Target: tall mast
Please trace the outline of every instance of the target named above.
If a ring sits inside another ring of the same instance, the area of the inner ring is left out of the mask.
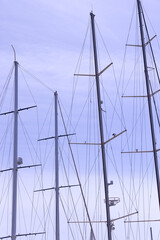
[[[152,109],[151,96],[150,85],[149,80],[149,76],[147,64],[146,49],[145,41],[144,36],[143,26],[142,17],[142,6],[140,0],[137,0],[138,11],[139,15],[140,31],[141,36],[142,50],[143,54],[144,68],[146,84],[147,93],[148,103],[149,113],[150,121],[151,133],[152,139],[153,151],[154,157],[155,169],[156,175],[157,187],[158,193],[159,207],[160,209],[160,179],[159,175],[158,160],[156,146],[155,134],[154,125]]]
[[[54,93],[55,99],[55,185],[56,201],[56,240],[59,240],[60,239],[59,228],[59,170],[58,153],[58,115],[57,106],[58,96],[57,92]]]
[[[14,137],[13,154],[13,187],[12,192],[13,190],[12,197],[12,224],[11,235],[11,239],[14,240],[16,239],[16,224],[17,206],[17,169],[18,145],[18,63],[15,59],[14,63],[15,67],[14,88]]]
[[[108,181],[107,177],[106,158],[105,153],[104,138],[103,127],[102,112],[101,103],[102,103],[101,99],[100,90],[98,65],[97,53],[96,42],[95,29],[94,16],[95,16],[92,12],[90,13],[91,19],[92,32],[93,44],[94,55],[95,73],[96,79],[97,97],[98,105],[99,121],[100,131],[101,145],[102,161],[103,165],[104,183],[105,196],[106,204],[107,225],[108,229],[108,240],[110,240],[112,239],[111,232],[111,225],[110,216],[109,197]]]
[[[150,226],[150,230],[151,240],[153,240],[152,228]]]

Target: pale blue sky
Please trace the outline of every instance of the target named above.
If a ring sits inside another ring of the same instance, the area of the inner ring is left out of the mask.
[[[89,17],[89,13],[92,9],[96,15],[96,20],[103,36],[113,61],[117,64],[122,61],[125,42],[134,3],[134,0],[124,0],[120,1],[106,0],[87,0],[75,1],[71,0],[51,1],[42,1],[9,0],[11,1],[2,0],[0,10],[0,53],[1,51],[0,62],[2,69],[6,71],[12,62],[13,54],[10,45],[13,44],[16,49],[18,61],[28,69],[33,71],[37,76],[43,80],[44,76],[49,85],[57,90],[61,90],[63,86],[66,86],[72,77],[80,51],[88,22]],[[152,3],[148,0],[144,1],[145,8],[154,26],[156,31],[159,31],[159,26],[156,22],[159,16],[157,9],[160,9],[160,4],[158,0],[154,0]],[[6,73],[1,70],[1,76],[4,77]]]
[[[96,20],[100,29],[109,51],[112,59],[118,64],[122,61],[125,42],[134,3],[134,0],[124,0],[120,1],[102,0],[98,1],[94,0],[71,1],[67,0],[55,1],[33,1],[17,0],[18,1],[9,0],[11,1],[1,0],[0,17],[0,50],[1,54],[0,61],[3,70],[7,70],[11,63],[13,58],[13,54],[10,45],[13,44],[16,49],[18,61],[28,69],[33,71],[43,81],[44,76],[49,85],[53,88],[60,90],[67,85],[73,75],[84,37],[89,18],[89,13],[92,9],[96,15]],[[156,23],[159,16],[157,9],[160,9],[160,4],[158,0],[154,0],[152,3],[148,0],[144,1],[145,8],[149,16],[156,31],[159,31],[158,23]],[[4,77],[6,73],[1,70],[1,76]]]

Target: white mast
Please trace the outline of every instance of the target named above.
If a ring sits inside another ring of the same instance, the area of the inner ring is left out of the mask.
[[[18,109],[18,67],[19,63],[16,60],[16,53],[14,47],[12,46],[14,54],[14,67],[15,71],[14,72],[14,110],[9,112],[1,113],[0,115],[5,115],[13,113],[14,115],[14,126],[13,135],[14,133],[13,140],[13,168],[12,168],[1,170],[1,172],[8,171],[12,170],[12,180],[13,178],[12,185],[12,212],[11,231],[11,235],[9,236],[0,237],[0,239],[7,238],[11,238],[11,240],[15,240],[17,238],[15,237],[33,235],[41,234],[45,234],[45,232],[24,233],[20,233],[16,234],[17,220],[17,177],[18,169],[21,168],[29,168],[34,167],[41,166],[41,164],[36,164],[32,165],[24,166],[19,167],[18,165],[22,164],[22,159],[20,158],[18,158],[18,112],[21,111],[30,109],[36,107],[36,104],[35,106],[27,107],[20,109]]]
[[[55,226],[56,224],[55,231],[55,238],[56,240],[60,240],[60,225],[59,208],[59,167],[58,150],[58,138],[61,137],[66,136],[64,135],[58,135],[58,95],[57,90],[55,93],[54,91],[55,105],[55,136],[39,139],[38,141],[48,140],[51,139],[55,139],[55,187],[48,188],[39,190],[37,190],[34,192],[50,190],[54,189],[55,191],[55,213],[56,211],[55,218]]]
[[[55,99],[55,185],[56,201],[56,207],[55,205],[56,209],[56,240],[59,240],[60,239],[59,228],[59,170],[58,153],[58,115],[57,106],[58,96],[57,92],[54,93]]]
[[[11,238],[13,240],[15,240],[16,236],[16,224],[17,206],[17,169],[18,145],[18,63],[15,58],[14,64],[15,66],[14,89],[14,137],[13,154],[13,181],[12,206],[12,221]]]

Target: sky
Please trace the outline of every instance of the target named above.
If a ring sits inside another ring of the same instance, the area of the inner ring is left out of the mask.
[[[125,43],[133,8],[135,4],[133,0],[113,1],[97,1],[93,0],[87,1],[84,0],[80,1],[29,1],[14,1],[1,1],[0,18],[0,26],[1,42],[0,46],[1,52],[1,64],[3,69],[13,61],[13,55],[11,47],[12,44],[15,48],[17,53],[17,59],[23,66],[29,70],[34,70],[35,75],[41,79],[45,78],[51,88],[59,90],[63,87],[67,88],[68,84],[68,78],[72,79],[73,75],[88,23],[90,10],[93,10],[96,16],[96,20],[100,29],[112,59],[116,61],[117,64],[122,61]],[[146,11],[148,14],[156,31],[158,31],[158,23],[156,23],[158,16],[157,10],[160,2],[155,0],[151,5],[149,0],[144,1]]]
[[[112,59],[119,72],[119,66],[123,60],[124,47],[134,4],[134,0],[112,1],[84,1],[62,1],[14,1],[10,1],[1,1],[0,18],[0,25],[1,45],[0,43],[1,56],[0,63],[4,71],[0,71],[3,79],[6,75],[7,69],[9,69],[13,59],[13,52],[11,48],[11,44],[15,47],[17,55],[17,61],[23,66],[43,81],[45,81],[52,89],[60,91],[63,89],[69,91],[70,85],[79,55],[88,23],[90,10],[93,10],[96,16],[96,20],[104,39]],[[144,1],[145,8],[149,16],[156,31],[159,30],[157,21],[158,17],[159,0],[155,1],[151,4],[149,0]]]
[[[96,20],[104,39],[112,59],[115,63],[115,67],[119,72],[123,56],[125,43],[134,4],[135,6],[134,0],[112,1],[95,1],[95,0],[70,1],[16,1],[1,1],[0,18],[0,28],[1,42],[0,46],[1,54],[0,63],[4,71],[0,71],[3,79],[13,60],[13,52],[11,48],[11,44],[15,47],[19,63],[43,81],[45,81],[53,90],[61,91],[64,89],[68,91],[70,90],[70,84],[74,72],[84,38],[89,19],[89,14],[92,9],[96,16]],[[149,0],[144,1],[146,11],[148,14],[157,33],[158,29],[159,30],[157,21],[158,17],[159,1],[155,0],[151,5]]]
[[[17,60],[25,69],[41,80],[42,83],[47,86],[46,91],[35,82],[31,82],[31,85],[41,106],[45,111],[52,97],[53,91],[57,90],[64,105],[69,108],[71,99],[73,76],[80,53],[87,27],[90,20],[89,12],[93,11],[96,16],[96,22],[102,34],[108,50],[113,61],[117,79],[120,75],[126,40],[132,13],[135,6],[135,0],[124,0],[120,1],[114,0],[66,0],[52,1],[36,0],[32,1],[26,0],[9,0],[11,1],[2,0],[0,4],[0,64],[1,68],[0,73],[0,87],[2,87],[14,60],[14,56],[11,44],[15,47]],[[144,0],[142,2],[157,35],[160,36],[159,21],[159,14],[160,4],[159,0],[150,1]],[[22,85],[22,93],[23,97],[27,95]],[[22,107],[27,104],[25,98]],[[31,119],[25,115],[29,120]]]

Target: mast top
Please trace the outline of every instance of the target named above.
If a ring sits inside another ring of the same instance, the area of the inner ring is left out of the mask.
[[[95,15],[92,10],[90,13],[91,16],[95,17]]]
[[[140,3],[142,8],[141,0],[137,0],[137,4]]]
[[[14,62],[18,62],[16,60],[16,53],[15,49],[13,45],[11,45],[12,49],[13,49],[14,57]]]

